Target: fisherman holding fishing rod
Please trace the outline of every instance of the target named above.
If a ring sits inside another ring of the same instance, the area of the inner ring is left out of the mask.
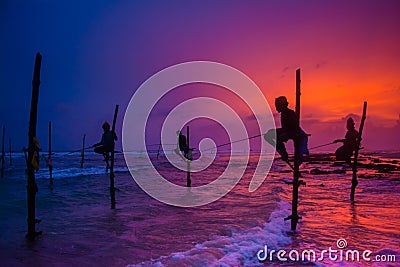
[[[101,154],[104,156],[104,160],[107,164],[107,171],[109,165],[110,153],[114,150],[115,142],[117,139],[115,132],[110,131],[110,125],[108,122],[104,122],[102,126],[103,132],[102,137],[100,142],[93,145],[92,147],[94,147],[94,152]]]
[[[309,155],[308,142],[308,135],[301,129],[299,125],[299,121],[295,112],[288,108],[288,102],[285,96],[281,96],[277,98],[276,97],[275,102],[276,109],[281,115],[281,128],[275,129],[271,129],[264,135],[264,139],[270,144],[275,147],[277,151],[281,156],[282,160],[288,163],[293,170],[293,167],[289,161],[287,152],[284,143],[291,139],[294,141],[294,145],[299,147],[300,154],[299,161],[301,161],[297,163],[301,164],[303,155]],[[205,151],[217,148],[223,146],[242,141],[255,138],[260,136],[263,134],[259,134],[254,136],[219,145],[208,149],[202,150]]]
[[[309,155],[308,147],[308,135],[301,129],[299,125],[299,121],[295,112],[288,108],[288,102],[285,96],[281,96],[275,99],[275,105],[276,109],[281,115],[281,128],[275,129],[271,129],[264,135],[264,139],[273,146],[276,146],[277,151],[285,162],[289,162],[288,159],[288,154],[285,147],[284,143],[291,139],[294,141],[294,145],[298,147],[300,152],[300,155],[298,164],[302,164],[302,155]]]
[[[357,130],[355,130],[355,125],[354,120],[350,117],[349,117],[346,124],[347,132],[345,136],[345,139],[338,139],[333,142],[333,143],[337,143],[341,142],[344,144],[335,151],[336,160],[340,161],[343,160],[347,162],[348,163],[350,163],[351,159],[351,157],[356,149],[357,145],[357,142],[359,138],[359,134]]]

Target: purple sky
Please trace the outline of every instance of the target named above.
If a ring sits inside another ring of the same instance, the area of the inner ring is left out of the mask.
[[[364,142],[367,149],[400,149],[398,137],[400,133],[399,113],[400,87],[399,77],[400,1],[165,1],[45,1],[15,1],[7,0],[0,3],[0,84],[0,125],[6,125],[6,141],[10,136],[16,151],[26,146],[34,59],[37,51],[43,55],[39,106],[38,135],[43,148],[47,149],[47,121],[53,121],[53,149],[79,149],[82,137],[86,132],[88,145],[99,141],[101,134],[101,124],[106,120],[111,122],[115,104],[121,105],[116,130],[121,133],[123,115],[128,103],[137,88],[150,76],[168,66],[194,60],[209,60],[231,65],[248,75],[261,88],[270,105],[278,95],[288,95],[290,107],[294,108],[294,73],[297,68],[302,68],[302,126],[311,133],[310,146],[322,144],[345,135],[345,118],[353,113],[358,127],[364,99],[369,103]],[[173,97],[159,108],[160,116],[174,104],[197,94],[207,94],[207,89],[197,89],[201,91]],[[218,135],[219,127],[196,130],[195,142],[206,135]],[[149,137],[149,142],[158,142],[158,135]]]

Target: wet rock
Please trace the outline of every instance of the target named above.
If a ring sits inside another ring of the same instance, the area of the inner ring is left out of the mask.
[[[337,174],[346,174],[346,170],[333,170],[332,173]]]
[[[313,169],[310,171],[310,174],[317,175],[326,174],[330,174],[331,172],[332,171],[321,170],[317,168]]]

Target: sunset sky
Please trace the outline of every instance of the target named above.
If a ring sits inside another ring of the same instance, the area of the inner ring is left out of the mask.
[[[47,123],[51,120],[54,126],[53,149],[79,149],[82,137],[86,132],[89,145],[100,140],[102,121],[112,121],[115,104],[121,105],[116,131],[121,132],[123,115],[134,92],[144,81],[157,72],[171,65],[196,60],[214,61],[229,65],[248,75],[259,86],[275,113],[273,105],[275,97],[286,94],[292,109],[295,102],[295,70],[300,67],[302,74],[301,125],[310,135],[310,147],[326,143],[344,137],[347,116],[353,116],[358,129],[364,100],[369,101],[362,145],[369,150],[400,149],[400,47],[400,1],[360,1],[141,1],[39,1],[8,0],[0,2],[0,125],[6,125],[6,141],[10,136],[16,151],[26,146],[34,59],[37,51],[43,55],[39,103],[38,136],[46,150],[47,146]],[[161,116],[179,102],[192,97],[208,94],[236,106],[222,90],[214,90],[208,85],[190,85],[169,96],[170,100],[156,110]],[[197,129],[192,138],[198,140],[211,131],[220,131],[216,124],[214,129]],[[246,117],[249,110],[237,108],[240,115]],[[160,137],[156,134],[148,140],[157,143]],[[325,148],[333,151],[338,145]]]

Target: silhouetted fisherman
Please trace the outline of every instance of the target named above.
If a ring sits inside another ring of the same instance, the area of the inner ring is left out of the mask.
[[[178,145],[177,150],[178,150],[179,147],[179,151],[176,151],[177,153],[181,152],[183,153],[185,158],[188,159],[188,157],[189,149],[187,145],[187,141],[186,136],[181,133],[181,131],[177,131],[178,137]]]
[[[117,137],[115,133],[110,131],[110,126],[108,122],[104,122],[102,126],[103,131],[102,137],[100,142],[93,145],[94,149],[94,153],[95,152],[104,156],[104,160],[107,164],[108,167],[108,162],[110,157],[110,153],[113,151],[114,147],[114,143],[117,139]]]
[[[343,142],[343,145],[337,149],[335,153],[336,159],[337,160],[343,160],[349,163],[351,162],[351,158],[353,153],[355,150],[357,145],[357,141],[359,137],[359,134],[357,130],[355,130],[355,125],[354,121],[350,116],[347,121],[346,127],[348,131],[347,132],[345,136],[345,139],[338,139],[334,141],[334,143]]]
[[[281,115],[281,128],[275,129],[270,129],[264,136],[264,138],[267,142],[276,147],[277,152],[279,153],[284,161],[288,162],[288,154],[285,147],[284,143],[291,139],[294,141],[294,145],[298,146],[300,153],[299,164],[301,164],[303,155],[309,155],[308,147],[308,135],[301,129],[299,125],[299,121],[295,112],[288,108],[288,102],[285,96],[281,96],[275,99],[275,105],[276,109]]]

